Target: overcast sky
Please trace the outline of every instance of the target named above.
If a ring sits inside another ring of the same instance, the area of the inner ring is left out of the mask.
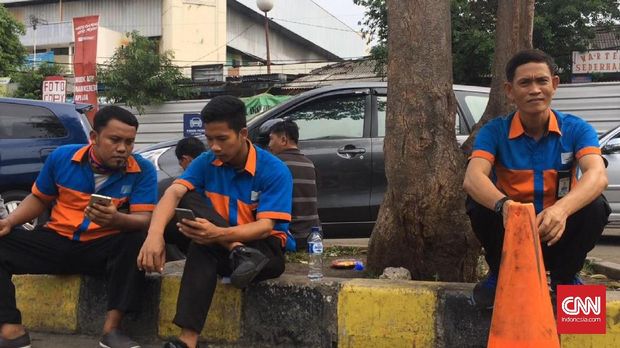
[[[312,0],[317,4],[322,7],[329,12],[355,30],[358,31],[362,28],[357,23],[363,19],[364,11],[364,7],[358,6],[353,3],[353,0]]]

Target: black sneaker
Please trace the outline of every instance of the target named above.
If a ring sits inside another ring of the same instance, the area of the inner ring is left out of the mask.
[[[572,278],[566,279],[558,279],[552,275],[551,276],[551,291],[555,293],[557,289],[557,285],[582,285],[584,284],[582,280],[576,275],[575,274]]]
[[[121,333],[120,330],[113,330],[108,333],[103,335],[98,345],[103,348],[140,348],[141,346],[137,343],[133,341],[127,336]]]
[[[164,344],[163,348],[188,348],[188,346],[183,342],[177,338],[174,338],[170,341],[168,341]],[[197,343],[196,348],[200,348],[200,345],[198,344]]]
[[[266,265],[269,261],[267,257],[262,254],[259,250],[245,246],[237,246],[231,251],[230,258],[232,262],[232,267],[233,271],[230,277],[231,283],[234,286],[240,289],[247,287]]]
[[[28,332],[14,339],[9,339],[1,338],[0,336],[0,348],[30,348],[31,346],[31,341]]]
[[[495,294],[497,285],[497,276],[492,273],[487,274],[487,278],[477,283],[473,290],[472,301],[474,305],[480,308],[485,309],[492,309],[494,305]]]

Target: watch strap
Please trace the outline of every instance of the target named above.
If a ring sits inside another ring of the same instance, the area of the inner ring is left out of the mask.
[[[507,195],[496,202],[494,208],[495,213],[500,214],[501,216],[503,207],[506,201],[510,199]]]

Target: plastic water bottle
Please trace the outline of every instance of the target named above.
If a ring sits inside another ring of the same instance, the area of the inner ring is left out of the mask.
[[[321,227],[315,226],[311,228],[311,232],[308,238],[309,267],[308,278],[313,281],[322,279],[323,275],[323,261],[322,257],[323,251],[323,247],[322,236],[320,228]]]

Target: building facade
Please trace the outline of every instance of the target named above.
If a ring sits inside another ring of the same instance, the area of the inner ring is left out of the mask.
[[[173,51],[176,65],[184,68],[185,75],[212,79],[251,74],[264,74],[267,53],[265,43],[264,14],[257,8],[255,0],[58,0],[0,0],[17,19],[24,23],[27,29],[21,41],[31,52],[40,54],[52,52],[54,62],[66,65],[68,72],[72,70],[73,41],[72,18],[90,15],[99,15],[100,21],[97,56],[97,63],[105,63],[119,46],[127,42],[126,33],[136,31],[159,42],[160,51]],[[366,48],[362,36],[310,0],[279,0],[268,14],[269,26],[270,54],[274,73],[306,73],[320,65],[348,58],[365,56]]]

